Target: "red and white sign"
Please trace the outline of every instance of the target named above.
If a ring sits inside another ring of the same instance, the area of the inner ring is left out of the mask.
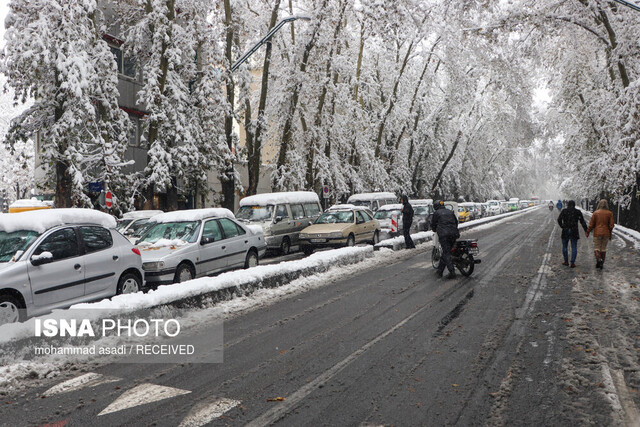
[[[105,195],[105,205],[107,208],[111,208],[113,204],[112,193],[109,191],[107,191]]]
[[[397,232],[398,230],[398,215],[395,213],[393,213],[391,219],[391,231],[393,232]]]

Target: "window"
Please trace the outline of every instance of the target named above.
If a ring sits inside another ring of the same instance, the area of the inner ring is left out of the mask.
[[[90,253],[100,251],[108,248],[113,245],[113,240],[111,234],[107,229],[100,227],[87,227],[80,227],[80,232],[86,253]]]
[[[129,138],[129,145],[135,147],[139,145],[139,136],[138,138],[139,133],[140,119],[137,117],[130,115],[129,114],[129,119],[131,123],[130,133]]]
[[[238,234],[238,235],[242,235],[246,234],[246,230],[239,225],[237,224],[235,224],[237,228]]]
[[[357,224],[360,224],[365,222],[365,220],[361,212],[359,210],[357,213],[356,211],[356,215],[357,221],[356,219]]]
[[[300,219],[305,217],[304,209],[303,208],[301,204],[291,204],[290,207],[292,214],[293,219]]]
[[[319,207],[316,203],[306,203],[308,204],[304,204],[304,209],[307,217],[312,217],[320,215],[321,211]]]
[[[276,209],[276,217],[279,216],[283,218],[284,218],[288,217],[287,208],[286,210],[286,205],[278,205]]]
[[[204,225],[202,238],[207,240],[208,242],[212,242],[222,240],[223,238],[221,230],[217,220],[212,220],[205,223]]]
[[[230,238],[234,237],[238,235],[238,229],[235,223],[227,218],[223,218],[219,220],[219,221],[224,233],[224,237],[226,238]]]
[[[74,229],[70,228],[66,228],[54,232],[47,237],[45,239],[37,248],[34,253],[35,256],[41,255],[44,252],[50,252],[53,256],[53,260],[61,260],[67,258],[74,257],[79,255],[79,251],[77,239]]]
[[[362,216],[364,217],[365,221],[371,221],[372,219],[372,217],[368,214],[369,213],[365,211],[361,211]]]
[[[130,57],[124,57],[122,50],[118,47],[110,46],[111,51],[113,55],[117,65],[118,73],[132,78],[136,78],[136,69],[135,59]]]

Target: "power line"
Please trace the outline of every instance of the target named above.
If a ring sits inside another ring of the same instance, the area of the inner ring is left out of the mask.
[[[636,11],[640,12],[640,5],[623,0],[612,0],[618,3],[628,7]]]

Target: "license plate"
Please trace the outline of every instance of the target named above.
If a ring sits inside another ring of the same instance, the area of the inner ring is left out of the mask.
[[[327,241],[327,239],[310,239],[310,242],[313,243],[326,243]]]
[[[477,248],[472,248],[468,250],[471,255],[478,255],[479,253],[479,249]]]

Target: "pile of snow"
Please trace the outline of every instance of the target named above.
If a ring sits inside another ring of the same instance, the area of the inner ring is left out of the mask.
[[[160,210],[140,210],[138,211],[131,211],[123,214],[122,219],[139,219],[150,218],[154,216],[159,214],[163,214],[164,212]]]
[[[239,206],[263,206],[280,204],[285,203],[319,203],[319,197],[315,192],[307,191],[296,191],[294,192],[280,192],[259,194],[246,197],[240,200]]]
[[[433,199],[417,199],[413,200],[410,200],[409,203],[413,206],[419,206],[432,205],[433,203]]]
[[[357,201],[382,200],[380,199],[392,199],[396,201],[397,197],[394,193],[386,192],[375,192],[371,193],[362,193],[353,195],[349,197],[348,202],[349,203]]]
[[[383,240],[379,242],[376,246],[381,247],[395,247],[405,242],[404,236],[399,236],[397,237]],[[424,231],[419,233],[411,234],[412,241],[413,239],[415,244],[415,242],[425,242],[433,239],[433,231]]]
[[[351,204],[336,204],[327,209],[327,211],[335,211],[350,210],[354,210],[369,211],[369,208],[364,206],[358,206]]]
[[[164,247],[178,247],[183,246],[188,244],[188,242],[184,240],[180,239],[169,239],[161,238],[156,242],[152,244],[144,241],[137,245],[140,246],[138,247],[148,249],[146,248],[152,249]]]
[[[208,218],[225,218],[235,219],[235,215],[229,210],[225,208],[208,208],[204,209],[200,209],[184,210],[158,214],[152,217],[151,221],[159,223],[184,222],[190,222],[202,220]]]
[[[0,214],[0,231],[11,232],[22,230],[29,230],[42,233],[51,228],[59,225],[68,224],[91,224],[100,225],[109,228],[115,228],[116,224],[115,218],[110,215],[96,210],[77,208],[66,208],[62,209],[55,209],[39,210],[8,214]]]

